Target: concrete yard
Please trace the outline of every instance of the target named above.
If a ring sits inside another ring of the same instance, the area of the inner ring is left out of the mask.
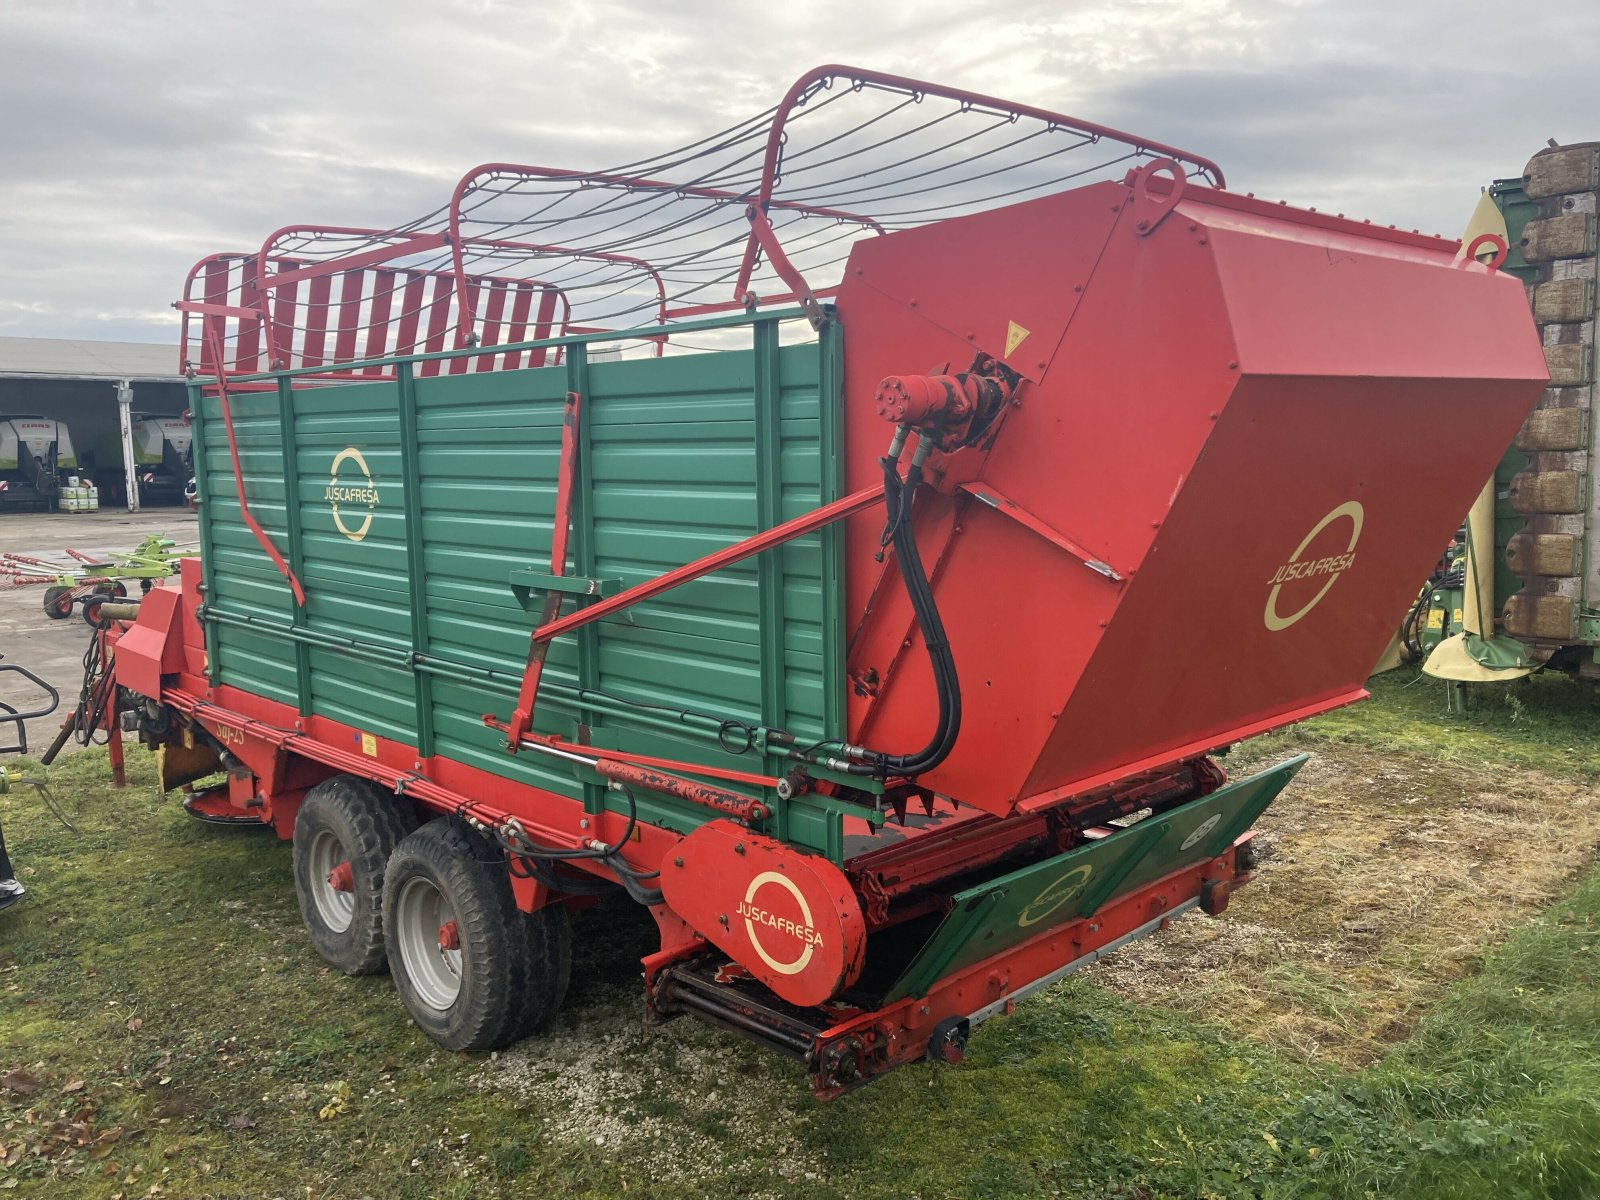
[[[43,611],[44,584],[19,587],[0,586],[0,664],[19,664],[45,679],[61,693],[61,706],[54,714],[27,722],[29,752],[36,758],[50,744],[76,699],[83,672],[82,659],[89,642],[89,630],[76,610],[70,620],[51,620]],[[181,548],[197,541],[196,514],[183,508],[167,507],[132,513],[121,510],[84,514],[8,514],[0,517],[0,553],[15,553],[61,563],[65,571],[75,566],[65,551],[68,547],[99,559],[127,551],[151,533],[171,537]],[[0,700],[23,712],[42,706],[38,688],[13,672],[0,672]],[[15,745],[14,725],[0,726],[0,745]],[[0,583],[10,583],[11,571],[0,571]],[[129,592],[137,594],[138,584],[132,583]]]

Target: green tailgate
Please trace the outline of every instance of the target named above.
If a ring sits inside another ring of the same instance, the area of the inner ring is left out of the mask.
[[[568,391],[581,394],[583,413],[567,575],[606,580],[608,592],[635,585],[831,501],[839,495],[837,329],[800,344],[780,345],[778,317],[738,318],[747,350],[590,363],[581,338],[566,347],[564,364],[512,371],[452,373],[452,361],[394,363],[396,379],[336,385],[233,392],[232,415],[249,507],[302,580],[308,601],[302,610],[242,519],[219,401],[194,389],[212,679],[354,726],[363,732],[588,802],[592,811],[608,801],[597,780],[540,754],[510,755],[482,715],[509,719],[543,593],[526,585],[549,572],[563,408]],[[779,762],[719,747],[715,721],[682,722],[667,709],[685,708],[795,733],[804,742],[842,735],[844,693],[837,530],[831,527],[663,594],[553,642],[542,680],[534,728],[571,737],[581,727],[594,745],[761,773]],[[836,805],[820,797],[775,805],[770,833],[838,857],[843,840]],[[688,829],[715,814],[665,797],[641,797],[640,816],[672,828]],[[585,598],[566,595],[566,612]]]
[[[1308,757],[1302,754],[1260,774],[1224,786],[1213,793],[1067,853],[1024,868],[955,895],[951,911],[884,998],[885,1005],[907,996],[923,995],[943,977],[1006,950],[1054,926],[1090,916],[1110,900],[1184,868],[1221,855],[1245,832],[1292,778]]]

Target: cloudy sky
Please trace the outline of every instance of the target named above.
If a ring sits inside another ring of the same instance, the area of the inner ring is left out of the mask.
[[[1484,182],[1516,173],[1544,142],[1600,139],[1600,6],[1576,1],[1522,12],[1503,3],[1402,0],[1072,0],[981,2],[570,0],[273,0],[254,4],[192,0],[0,0],[0,335],[173,341],[171,302],[189,265],[205,253],[257,247],[267,231],[291,221],[386,227],[436,207],[466,168],[490,159],[599,168],[685,143],[769,106],[808,66],[835,61],[946,82],[1129,129],[1216,158],[1236,189],[1433,232],[1458,234]]]

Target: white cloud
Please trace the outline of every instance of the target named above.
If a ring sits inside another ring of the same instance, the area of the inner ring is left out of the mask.
[[[1511,14],[1503,4],[1360,0],[1025,0],[987,7],[953,0],[897,5],[821,0],[802,5],[606,0],[557,5],[476,0],[345,3],[200,4],[166,0],[12,0],[0,15],[0,319],[11,333],[169,340],[176,332],[167,308],[190,264],[206,252],[256,246],[268,230],[293,220],[385,226],[436,206],[467,166],[494,159],[596,168],[681,144],[771,105],[794,77],[817,62],[840,61],[939,80],[1121,126],[1219,159],[1237,188],[1432,232],[1455,233],[1484,182],[1516,172],[1549,135],[1565,141],[1600,135],[1600,90],[1591,61],[1600,12],[1581,5]]]

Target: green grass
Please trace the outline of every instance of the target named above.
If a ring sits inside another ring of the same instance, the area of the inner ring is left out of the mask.
[[[198,826],[153,791],[150,759],[130,756],[134,788],[108,788],[103,753],[71,755],[48,775],[81,830],[69,835],[27,790],[0,798],[0,815],[30,901],[0,918],[0,1074],[34,1090],[0,1089],[0,1193],[60,1197],[476,1197],[493,1196],[1064,1197],[1124,1198],[1600,1197],[1600,873],[1486,956],[1480,971],[1450,989],[1403,1045],[1361,1073],[1311,1065],[1193,1016],[1135,1006],[1081,980],[1056,987],[982,1029],[960,1069],[916,1065],[828,1106],[813,1102],[797,1065],[685,1020],[654,1031],[639,1028],[638,960],[653,938],[650,922],[628,905],[607,905],[579,919],[577,969],[568,1008],[551,1035],[495,1060],[439,1052],[409,1024],[385,977],[351,980],[325,969],[301,936],[286,848],[268,834]],[[1600,763],[1592,688],[1540,680],[1515,703],[1478,692],[1468,717],[1444,719],[1439,693],[1380,680],[1375,702],[1318,721],[1298,734],[1581,776]],[[1335,1018],[1361,998],[1286,960],[1272,980]]]
[[[1380,749],[1420,753],[1465,764],[1535,769],[1600,782],[1600,683],[1553,674],[1537,674],[1506,685],[1471,685],[1466,713],[1446,713],[1445,684],[1405,666],[1369,681],[1373,699],[1323,716],[1297,727],[1294,735],[1307,741],[1340,740]]]
[[[1246,1043],[1228,1042],[1207,1027],[1117,1002],[1088,984],[1067,985],[1026,1006],[981,1042],[975,1060],[958,1073],[903,1072],[863,1095],[852,1113],[830,1108],[827,1122],[845,1128],[839,1148],[870,1162],[844,1191],[859,1196],[1196,1196],[1494,1198],[1600,1196],[1600,872],[1567,902],[1521,931],[1487,961],[1481,974],[1455,988],[1403,1047],[1370,1071],[1348,1075],[1294,1066]],[[948,1154],[929,1144],[929,1119],[949,1137]],[[970,1135],[981,1152],[955,1152]]]

